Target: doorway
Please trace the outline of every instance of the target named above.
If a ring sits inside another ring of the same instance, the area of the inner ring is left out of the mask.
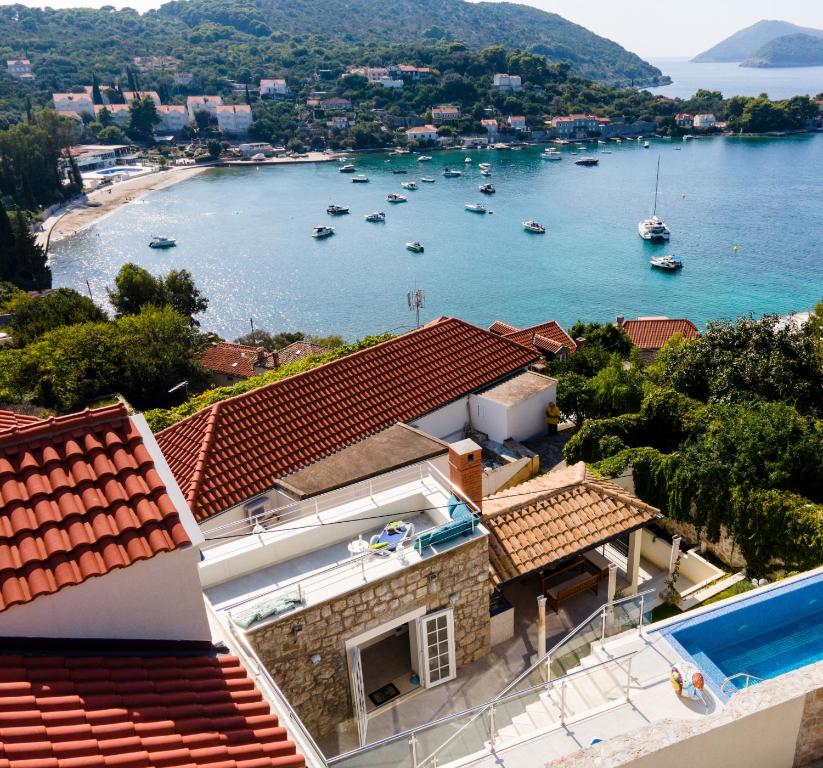
[[[363,678],[363,687],[366,698],[366,711],[370,713],[399,697],[409,693],[419,687],[419,677],[416,670],[417,664],[412,662],[412,656],[411,638],[414,632],[414,622],[404,623],[361,645],[360,650]]]

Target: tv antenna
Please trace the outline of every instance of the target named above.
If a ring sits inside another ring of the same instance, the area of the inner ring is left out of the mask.
[[[416,327],[420,328],[420,309],[425,306],[425,296],[423,290],[416,287],[414,290],[407,293],[407,302],[409,310],[415,312],[416,320]]]

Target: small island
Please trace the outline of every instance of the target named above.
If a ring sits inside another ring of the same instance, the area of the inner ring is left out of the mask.
[[[740,64],[744,67],[768,68],[789,67],[806,67],[823,65],[823,37],[817,37],[803,33],[781,36],[764,45],[750,58]]]

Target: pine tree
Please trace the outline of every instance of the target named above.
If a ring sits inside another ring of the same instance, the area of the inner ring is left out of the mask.
[[[251,98],[248,84],[246,84],[245,87],[245,101],[247,105],[251,105]]]
[[[21,209],[15,213],[14,232],[15,241],[13,249],[17,275],[11,281],[25,290],[42,290],[51,287],[52,281],[51,271],[47,264],[47,256],[42,247],[37,243],[36,238],[29,225],[26,215]]]
[[[93,73],[92,96],[94,105],[100,105],[104,104],[102,95],[100,90],[99,83],[97,78],[96,73]]]
[[[0,282],[6,281],[11,283],[16,276],[17,270],[16,263],[15,238],[11,222],[5,208],[0,200]]]

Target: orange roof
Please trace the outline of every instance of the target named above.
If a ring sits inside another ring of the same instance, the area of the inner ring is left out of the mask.
[[[611,482],[597,478],[581,463],[544,475],[490,497],[484,501],[482,523],[489,531],[489,559],[496,577],[502,582],[519,577],[599,545],[619,535],[647,524],[660,516],[660,512]]]
[[[128,656],[74,655],[0,655],[0,695],[4,701],[0,718],[0,765],[10,768],[139,768],[158,765],[167,768],[198,768],[202,766],[233,768],[303,768],[305,761],[236,656],[155,656],[148,645],[142,657],[139,648]]]
[[[157,440],[196,518],[201,521],[272,487],[276,480],[397,422],[408,422],[523,369],[538,357],[533,351],[457,319],[447,318],[351,355],[217,403],[158,433]]]
[[[0,611],[111,571],[191,543],[140,434],[121,404],[56,418],[40,420],[0,432]]]
[[[0,432],[11,428],[18,427],[37,422],[40,420],[37,417],[33,416],[0,409]]]
[[[219,105],[215,108],[219,112],[231,112],[235,113],[240,112],[251,112],[251,107],[246,104],[241,104],[237,105]]]
[[[572,354],[577,351],[577,345],[569,335],[556,321],[552,320],[545,323],[533,326],[522,330],[502,321],[495,321],[490,328],[490,331],[522,345],[534,348],[538,352],[549,352],[554,354],[564,347]]]
[[[308,341],[297,341],[279,350],[276,354],[276,358],[279,365],[284,365],[298,361],[314,355],[321,355],[326,353],[330,350],[325,346]]]
[[[696,339],[699,335],[698,329],[691,320],[683,319],[655,318],[636,318],[638,319],[624,321],[622,327],[629,337],[633,345],[642,350],[659,350],[673,336],[678,333],[682,333],[687,339]]]
[[[228,375],[244,378],[249,378],[255,375],[257,366],[262,366],[270,369],[274,369],[274,359],[271,353],[266,352],[265,348],[226,342],[216,342],[206,347],[201,356],[201,363],[207,370]]]

